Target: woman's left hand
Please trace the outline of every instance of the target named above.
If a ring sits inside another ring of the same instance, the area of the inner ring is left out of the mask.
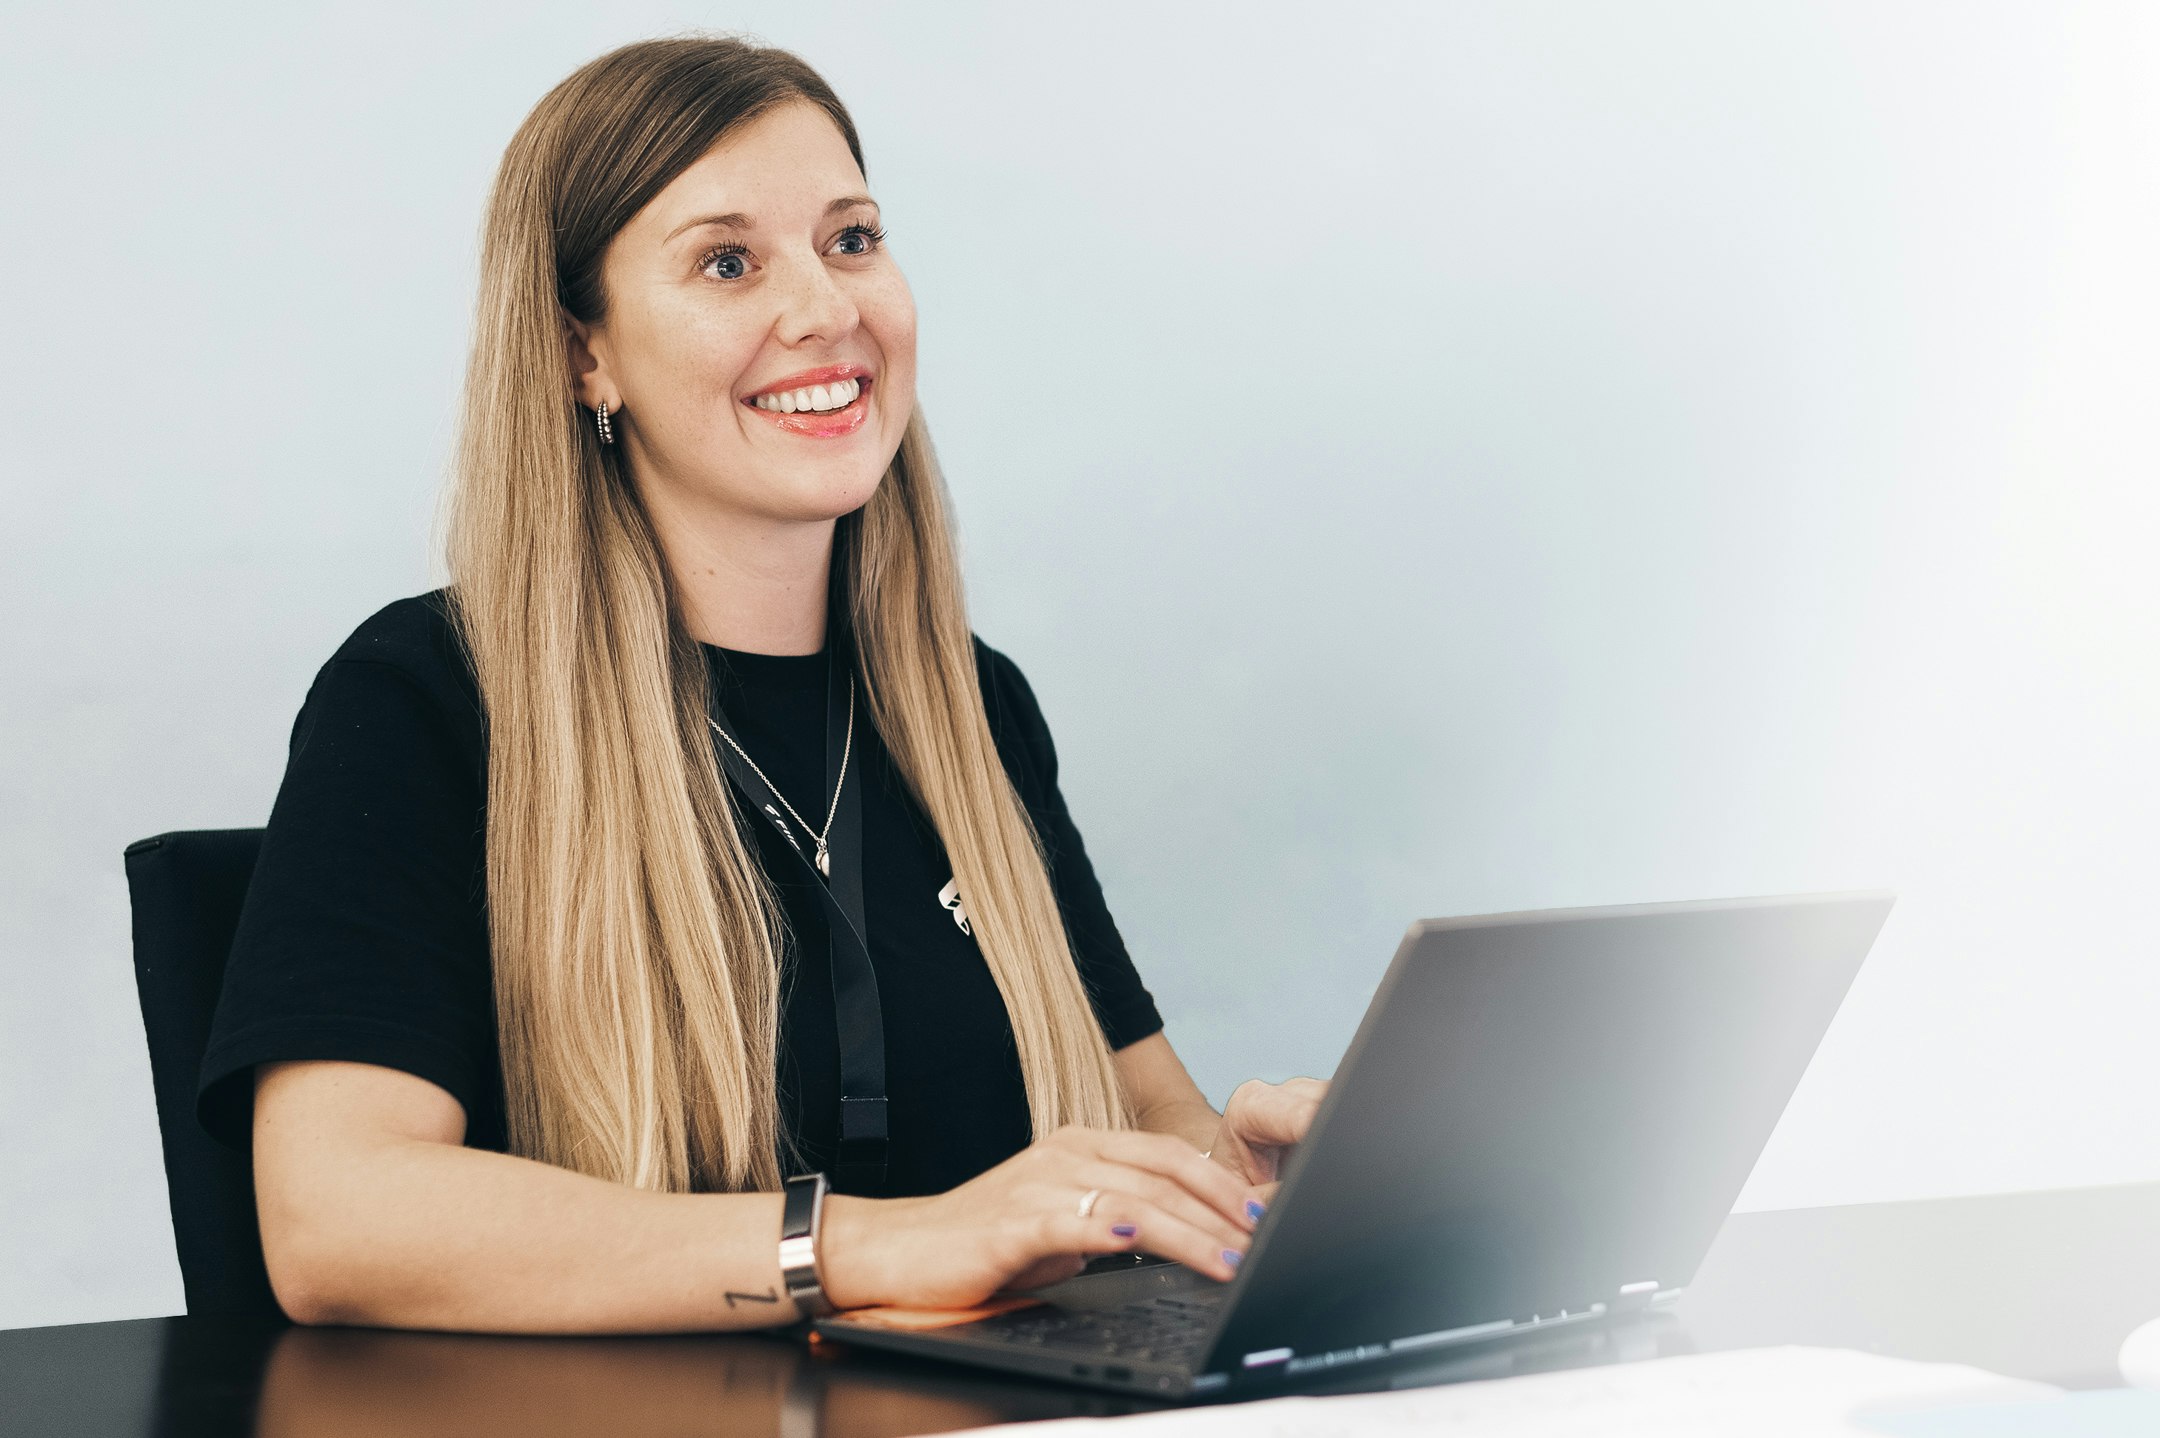
[[[1304,1138],[1328,1087],[1327,1081],[1298,1076],[1276,1086],[1256,1079],[1241,1084],[1229,1097],[1210,1157],[1244,1177],[1250,1185],[1273,1183],[1278,1179],[1280,1162],[1289,1149]]]

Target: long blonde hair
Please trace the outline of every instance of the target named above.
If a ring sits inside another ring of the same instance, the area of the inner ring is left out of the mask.
[[[645,1189],[771,1189],[782,1178],[777,1079],[780,911],[739,824],[706,727],[707,657],[686,627],[661,545],[619,455],[600,446],[572,392],[563,318],[602,319],[601,259],[610,240],[655,194],[729,132],[778,104],[807,100],[828,112],[861,164],[855,127],[831,89],[797,56],[732,39],[696,37],[634,43],[587,64],[552,89],[521,126],[504,155],[487,210],[476,321],[447,535],[452,615],[475,669],[487,720],[486,900],[511,1151]],[[1037,1135],[1064,1123],[1127,1124],[1108,1050],[1075,967],[1036,835],[999,760],[986,721],[941,477],[919,408],[872,501],[836,527],[834,643],[850,635],[878,733],[945,844],[982,953],[1006,1003]]]

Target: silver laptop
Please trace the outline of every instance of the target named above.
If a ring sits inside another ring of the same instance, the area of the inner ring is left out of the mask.
[[[1594,1320],[1671,1298],[1692,1278],[1889,912],[1891,894],[1847,893],[1523,913],[1418,922],[1405,937],[1233,1282],[1220,1284],[1179,1265],[1118,1259],[1032,1296],[1040,1301],[948,1326],[903,1329],[876,1311],[818,1321],[828,1338],[1100,1387],[1174,1397],[1213,1395],[1460,1344]]]

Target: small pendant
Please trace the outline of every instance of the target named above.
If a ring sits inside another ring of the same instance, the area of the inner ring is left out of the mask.
[[[821,841],[816,848],[815,863],[822,877],[829,878],[831,872],[828,848]]]

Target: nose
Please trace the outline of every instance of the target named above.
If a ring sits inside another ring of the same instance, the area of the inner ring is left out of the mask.
[[[791,264],[786,280],[779,287],[781,303],[775,324],[775,337],[792,348],[811,342],[833,343],[848,335],[859,323],[859,311],[822,261],[814,256]]]

